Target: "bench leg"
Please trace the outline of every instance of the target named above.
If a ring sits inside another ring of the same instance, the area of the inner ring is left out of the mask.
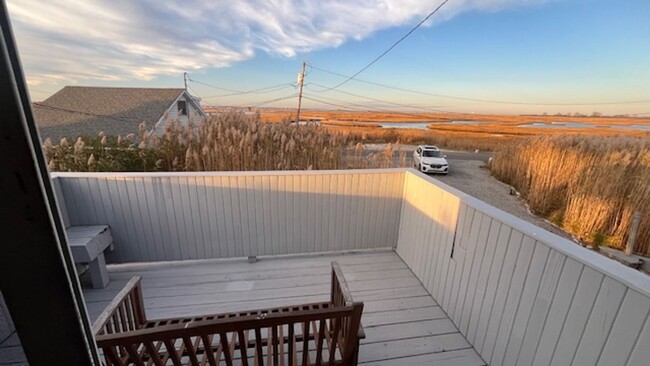
[[[103,252],[98,255],[96,259],[89,264],[89,272],[90,274],[92,287],[96,289],[101,288],[105,288],[109,282],[109,278],[106,266],[105,257]]]

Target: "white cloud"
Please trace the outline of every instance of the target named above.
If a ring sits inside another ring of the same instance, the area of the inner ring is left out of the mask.
[[[257,50],[287,57],[317,49],[338,46],[350,39],[360,40],[379,30],[417,22],[434,8],[438,2],[427,0],[229,0],[214,1],[192,0],[77,0],[9,0],[8,5],[22,59],[31,84],[54,81],[150,79],[158,75],[171,74],[210,67],[224,67],[253,57]],[[545,2],[547,0],[451,0],[436,16],[434,21],[446,20],[463,11],[472,10],[497,10],[507,7]]]

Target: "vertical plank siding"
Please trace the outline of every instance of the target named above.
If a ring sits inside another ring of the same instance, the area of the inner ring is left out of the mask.
[[[64,173],[55,175],[55,187],[67,225],[110,224],[115,242],[115,251],[110,259],[114,262],[160,261],[305,253],[393,247],[486,363],[493,365],[646,365],[650,356],[650,281],[648,277],[497,209],[413,170],[390,170],[291,172],[124,174],[98,174]]]
[[[367,170],[363,171],[274,172],[236,173],[126,173],[122,174],[104,173],[61,173],[54,175],[55,185],[68,226],[103,224],[109,224],[113,233],[115,249],[108,259],[113,262],[135,262],[237,257],[305,253],[392,247],[397,243],[405,170]]]
[[[396,251],[488,365],[647,365],[650,354],[650,281],[647,276],[632,270],[492,207],[420,173],[409,171],[404,178],[404,192]]]

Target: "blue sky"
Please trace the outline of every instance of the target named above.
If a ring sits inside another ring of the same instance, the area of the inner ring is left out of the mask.
[[[198,1],[64,1],[8,0],[9,9],[33,99],[41,100],[65,85],[183,87],[182,72],[189,72],[191,89],[207,104],[247,106],[296,94],[296,89],[288,84],[270,92],[217,97],[230,92],[218,89],[247,90],[294,82],[303,60],[316,67],[308,67],[305,96],[329,103],[370,109],[435,110],[485,113],[600,112],[611,114],[650,112],[650,0],[603,1],[596,0],[451,0],[432,19],[359,77],[363,80],[431,93],[439,96],[408,93],[352,80],[337,90],[367,97],[363,98],[335,91],[321,92],[323,86],[334,86],[344,79],[321,70],[352,75],[393,43],[438,5],[439,1],[412,0],[298,1],[294,0]],[[296,104],[295,97],[265,105],[288,108]],[[305,100],[305,107],[337,108],[311,100]],[[580,105],[585,103],[641,101],[649,102],[628,104]],[[470,101],[440,96],[510,102],[515,104]],[[384,100],[395,104],[382,103],[368,98]]]

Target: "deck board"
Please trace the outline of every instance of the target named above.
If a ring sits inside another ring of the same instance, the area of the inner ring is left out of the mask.
[[[355,299],[365,303],[362,323],[368,337],[361,343],[360,364],[376,365],[434,364],[444,366],[485,364],[400,258],[392,251],[358,253],[264,259],[256,263],[235,260],[115,265],[109,267],[111,282],[107,288],[98,290],[84,289],[89,315],[94,320],[132,275],[142,276],[143,294],[147,314],[150,318],[169,317],[247,310],[322,301],[329,298],[331,261],[339,262]]]

